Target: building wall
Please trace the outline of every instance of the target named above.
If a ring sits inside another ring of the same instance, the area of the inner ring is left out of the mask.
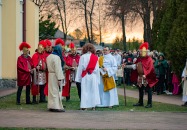
[[[16,21],[16,5],[17,1],[13,0],[2,0],[3,4],[2,9],[2,18],[3,16],[2,23],[2,59],[2,78],[8,79],[15,78],[16,72],[16,67],[15,65],[16,61],[15,57],[16,53]]]
[[[17,59],[21,54],[20,49],[19,51],[19,46],[23,39],[23,21],[22,23],[23,17],[23,4],[20,0],[0,0],[0,2],[2,1],[2,7],[0,4],[0,88],[5,87],[10,87],[14,86],[15,88],[15,80],[11,80],[17,78]],[[26,0],[26,22],[27,20],[26,27],[26,42],[28,42],[31,46],[32,47],[31,51],[31,55],[33,54],[37,44],[39,40],[39,10],[37,6],[32,2],[30,0]]]
[[[26,39],[28,40],[26,40],[31,46],[30,52],[31,56],[35,53],[35,48],[36,50],[39,40],[39,10],[38,6],[37,6],[32,2],[27,0],[26,5],[26,10],[27,8],[26,15]]]
[[[0,0],[0,79],[2,79],[2,0]]]

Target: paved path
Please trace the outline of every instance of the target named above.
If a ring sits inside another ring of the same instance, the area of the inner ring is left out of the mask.
[[[17,127],[26,128],[30,127],[35,128],[68,128],[79,129],[77,128],[86,129],[143,129],[150,129],[148,130],[154,129],[177,130],[187,130],[187,113],[157,112],[134,112],[112,111],[67,111],[64,113],[54,113],[46,111],[34,110],[0,110],[0,127]],[[181,96],[161,95],[153,95],[153,101],[156,101],[160,102],[173,104],[182,105]],[[15,89],[0,90],[0,97],[8,95],[17,91],[16,87]],[[138,91],[126,90],[127,96],[130,97],[138,98]],[[123,96],[123,89],[118,88],[118,94]],[[147,95],[145,95],[144,99],[147,99]]]
[[[187,113],[173,113],[167,112],[169,113],[155,112],[131,112],[101,111],[68,111],[64,113],[53,113],[46,111],[40,111],[18,110],[0,110],[0,126],[3,127],[21,127],[26,128],[30,127],[35,128],[72,128],[76,129],[80,128],[85,129],[96,129],[94,128],[101,129],[149,129],[149,130],[153,129],[176,130],[182,129],[185,130],[187,129],[187,123],[186,121]]]
[[[17,90],[17,88],[9,88],[5,89],[0,89],[0,97],[3,97],[11,94],[16,92]]]

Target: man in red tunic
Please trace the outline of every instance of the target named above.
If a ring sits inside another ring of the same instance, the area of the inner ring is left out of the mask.
[[[139,88],[139,102],[133,105],[134,106],[144,106],[143,102],[144,88],[147,91],[148,95],[148,101],[146,106],[144,107],[147,108],[151,108],[152,106],[152,87],[155,86],[158,81],[156,77],[156,76],[152,59],[149,55],[148,57],[148,44],[149,43],[146,42],[142,43],[139,49],[140,53],[140,55],[137,59],[136,64],[136,68],[138,73],[138,77],[137,84]]]
[[[35,104],[37,103],[36,98],[36,94],[37,96],[40,91],[40,101],[38,98],[39,102],[43,103],[41,102],[46,102],[45,96],[44,93],[44,89],[46,82],[46,72],[47,68],[46,63],[46,56],[44,52],[45,50],[46,44],[47,43],[43,40],[39,42],[37,52],[32,56],[32,60],[34,65],[34,75],[33,82],[34,80],[32,87],[33,103]]]
[[[32,72],[33,64],[31,57],[27,54],[29,54],[29,52],[28,48],[31,48],[29,44],[25,42],[22,42],[19,47],[20,51],[23,51],[23,54],[22,55],[18,57],[17,62],[17,83],[18,87],[17,94],[17,99],[16,103],[17,105],[21,105],[20,101],[21,93],[24,85],[25,87],[26,85],[26,104],[31,104],[30,98],[30,94],[31,78],[31,74],[33,71]]]
[[[148,43],[146,42],[143,43],[142,43],[139,49],[140,55],[135,63],[136,64],[130,65],[126,65],[125,68],[131,68],[135,69],[136,68],[138,76],[137,83],[137,85],[139,89],[139,99],[138,103],[137,103],[132,106],[144,106],[143,102],[144,90],[145,89],[147,91],[148,95],[148,101],[146,106],[144,107],[147,108],[151,108],[152,106],[152,87],[155,86],[158,81],[156,77],[152,59],[149,55],[148,57]]]
[[[80,57],[76,52],[76,48],[74,44],[75,43],[70,43],[69,47],[71,50],[70,49],[70,53],[66,58],[65,64],[66,63],[64,67],[65,71],[66,83],[63,89],[63,91],[62,96],[66,97],[66,101],[69,101],[70,99],[70,93],[71,83],[75,81],[75,78],[77,69],[79,62]],[[78,92],[79,98],[80,100],[81,98],[81,87],[80,83],[77,82],[76,84]]]

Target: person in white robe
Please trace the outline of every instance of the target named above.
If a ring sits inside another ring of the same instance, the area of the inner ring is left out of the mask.
[[[185,103],[181,105],[187,107],[187,63],[186,61],[186,65],[183,71],[182,75],[183,89],[183,94],[182,101]]]
[[[87,110],[87,108],[93,108],[91,109],[95,110],[96,105],[100,104],[99,91],[99,86],[98,88],[100,81],[100,75],[98,63],[98,57],[95,55],[94,55],[96,51],[93,45],[89,43],[87,43],[87,44],[83,46],[82,54],[83,52],[83,54],[80,58],[79,64],[77,69],[77,73],[76,76],[75,81],[81,83],[81,94],[80,109],[83,110]],[[95,64],[91,67],[88,67],[91,65],[89,64]],[[95,59],[95,63],[94,60],[92,57],[92,55]]]
[[[62,69],[62,50],[61,46],[57,45],[54,47],[54,51],[48,56],[46,60],[47,60],[48,76],[49,76],[48,81],[48,107],[49,111],[56,112],[65,112],[64,108],[62,104],[62,98],[61,100],[62,94],[62,86],[64,83],[64,75]]]
[[[117,63],[117,66],[120,67],[121,65],[121,55],[119,55],[117,50],[115,50],[114,55],[113,55]],[[119,79],[115,73],[114,78],[116,81],[116,83]]]
[[[104,86],[102,76],[101,77],[101,81],[99,85],[99,89],[100,95],[101,104],[96,107],[107,107],[111,108],[116,105],[119,105],[118,95],[116,86],[115,79],[114,81],[113,88],[107,91],[104,91]],[[117,69],[117,64],[116,59],[112,56],[108,47],[105,47],[103,50],[104,56],[103,61],[103,65],[100,69],[101,74],[104,75],[106,72],[108,75],[108,77],[112,77],[114,78],[115,73],[116,75]]]

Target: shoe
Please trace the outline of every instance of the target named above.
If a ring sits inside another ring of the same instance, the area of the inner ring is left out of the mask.
[[[30,101],[28,102],[25,103],[27,104],[32,104],[32,102]]]
[[[94,112],[96,110],[94,106],[92,109]]]
[[[45,99],[44,101],[40,100],[39,103],[47,103],[47,101]]]
[[[152,104],[149,104],[144,107],[146,108],[152,108]]]
[[[187,102],[185,102],[185,103],[180,106],[182,106],[187,107]]]
[[[38,102],[37,101],[33,101],[32,104],[38,104]]]
[[[65,109],[49,109],[49,111],[54,112],[65,112]]]
[[[88,109],[86,108],[80,108],[80,110],[86,111]]]
[[[135,103],[137,104],[133,104],[133,106],[144,106],[144,104],[142,103]]]

